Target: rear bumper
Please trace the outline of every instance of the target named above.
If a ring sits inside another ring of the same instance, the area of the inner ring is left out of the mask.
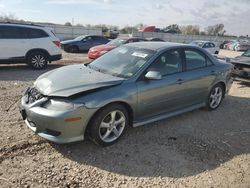
[[[56,61],[62,59],[62,54],[56,54],[58,55],[54,55],[50,56],[50,61]]]

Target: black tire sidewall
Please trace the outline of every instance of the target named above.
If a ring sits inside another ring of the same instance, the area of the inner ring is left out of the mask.
[[[206,108],[210,111],[216,110],[221,104],[224,97],[225,91],[224,90],[224,86],[223,88],[222,84],[219,83],[219,84],[214,85],[210,91],[208,96],[207,99],[206,104]],[[210,103],[209,104],[211,94],[214,90],[216,87],[220,87],[222,90],[222,98],[219,104],[216,108],[211,108]]]
[[[31,52],[33,53],[29,54],[28,59],[27,57],[28,63],[32,68],[37,70],[44,69],[47,67],[48,63],[48,58],[46,54],[42,52]],[[38,68],[33,65],[32,62],[32,57],[37,55],[38,55],[39,55],[44,57],[46,61],[43,67],[38,67]]]
[[[107,106],[100,110],[92,119],[88,128],[87,133],[90,139],[95,143],[102,146],[109,146],[113,144],[119,140],[124,134],[129,124],[129,117],[126,108],[119,104],[113,104],[108,106]],[[99,133],[99,128],[102,121],[105,117],[106,115],[112,111],[116,111],[114,110],[118,110],[120,111],[124,114],[126,121],[124,129],[121,135],[115,141],[109,142],[105,142],[100,138]]]

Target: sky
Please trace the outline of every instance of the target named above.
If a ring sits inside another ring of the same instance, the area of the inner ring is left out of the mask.
[[[249,22],[250,14],[250,0],[7,0],[0,0],[0,15],[6,15],[11,14],[20,19],[38,22],[49,22],[63,24],[66,22],[71,22],[74,17],[74,24],[101,24],[116,25],[120,27],[127,25],[135,25],[141,23],[148,25],[154,25],[161,28],[171,24],[186,25],[199,25],[203,29],[208,26],[220,23],[223,23],[227,34],[240,35],[250,35],[250,26]]]

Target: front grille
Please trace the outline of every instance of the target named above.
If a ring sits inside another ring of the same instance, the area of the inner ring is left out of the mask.
[[[30,88],[27,93],[27,98],[26,103],[30,104],[35,102],[40,99],[44,97],[43,96],[36,88]]]

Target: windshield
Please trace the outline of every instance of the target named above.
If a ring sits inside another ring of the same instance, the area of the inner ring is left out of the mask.
[[[120,46],[125,43],[125,40],[121,39],[115,39],[111,41],[107,44],[111,45],[118,46],[116,47]]]
[[[204,42],[196,41],[195,41],[190,44],[201,47],[203,46]]]
[[[86,37],[84,36],[79,36],[74,39],[75,40],[80,41],[84,38]]]
[[[126,46],[122,46],[120,47],[115,49],[111,51],[90,63],[88,66],[93,69],[99,71],[103,73],[108,74],[119,77],[125,78],[129,78],[136,74],[140,69],[152,56],[155,52],[154,50],[141,49],[133,47]]]
[[[248,50],[241,55],[243,56],[250,57],[250,49]]]

